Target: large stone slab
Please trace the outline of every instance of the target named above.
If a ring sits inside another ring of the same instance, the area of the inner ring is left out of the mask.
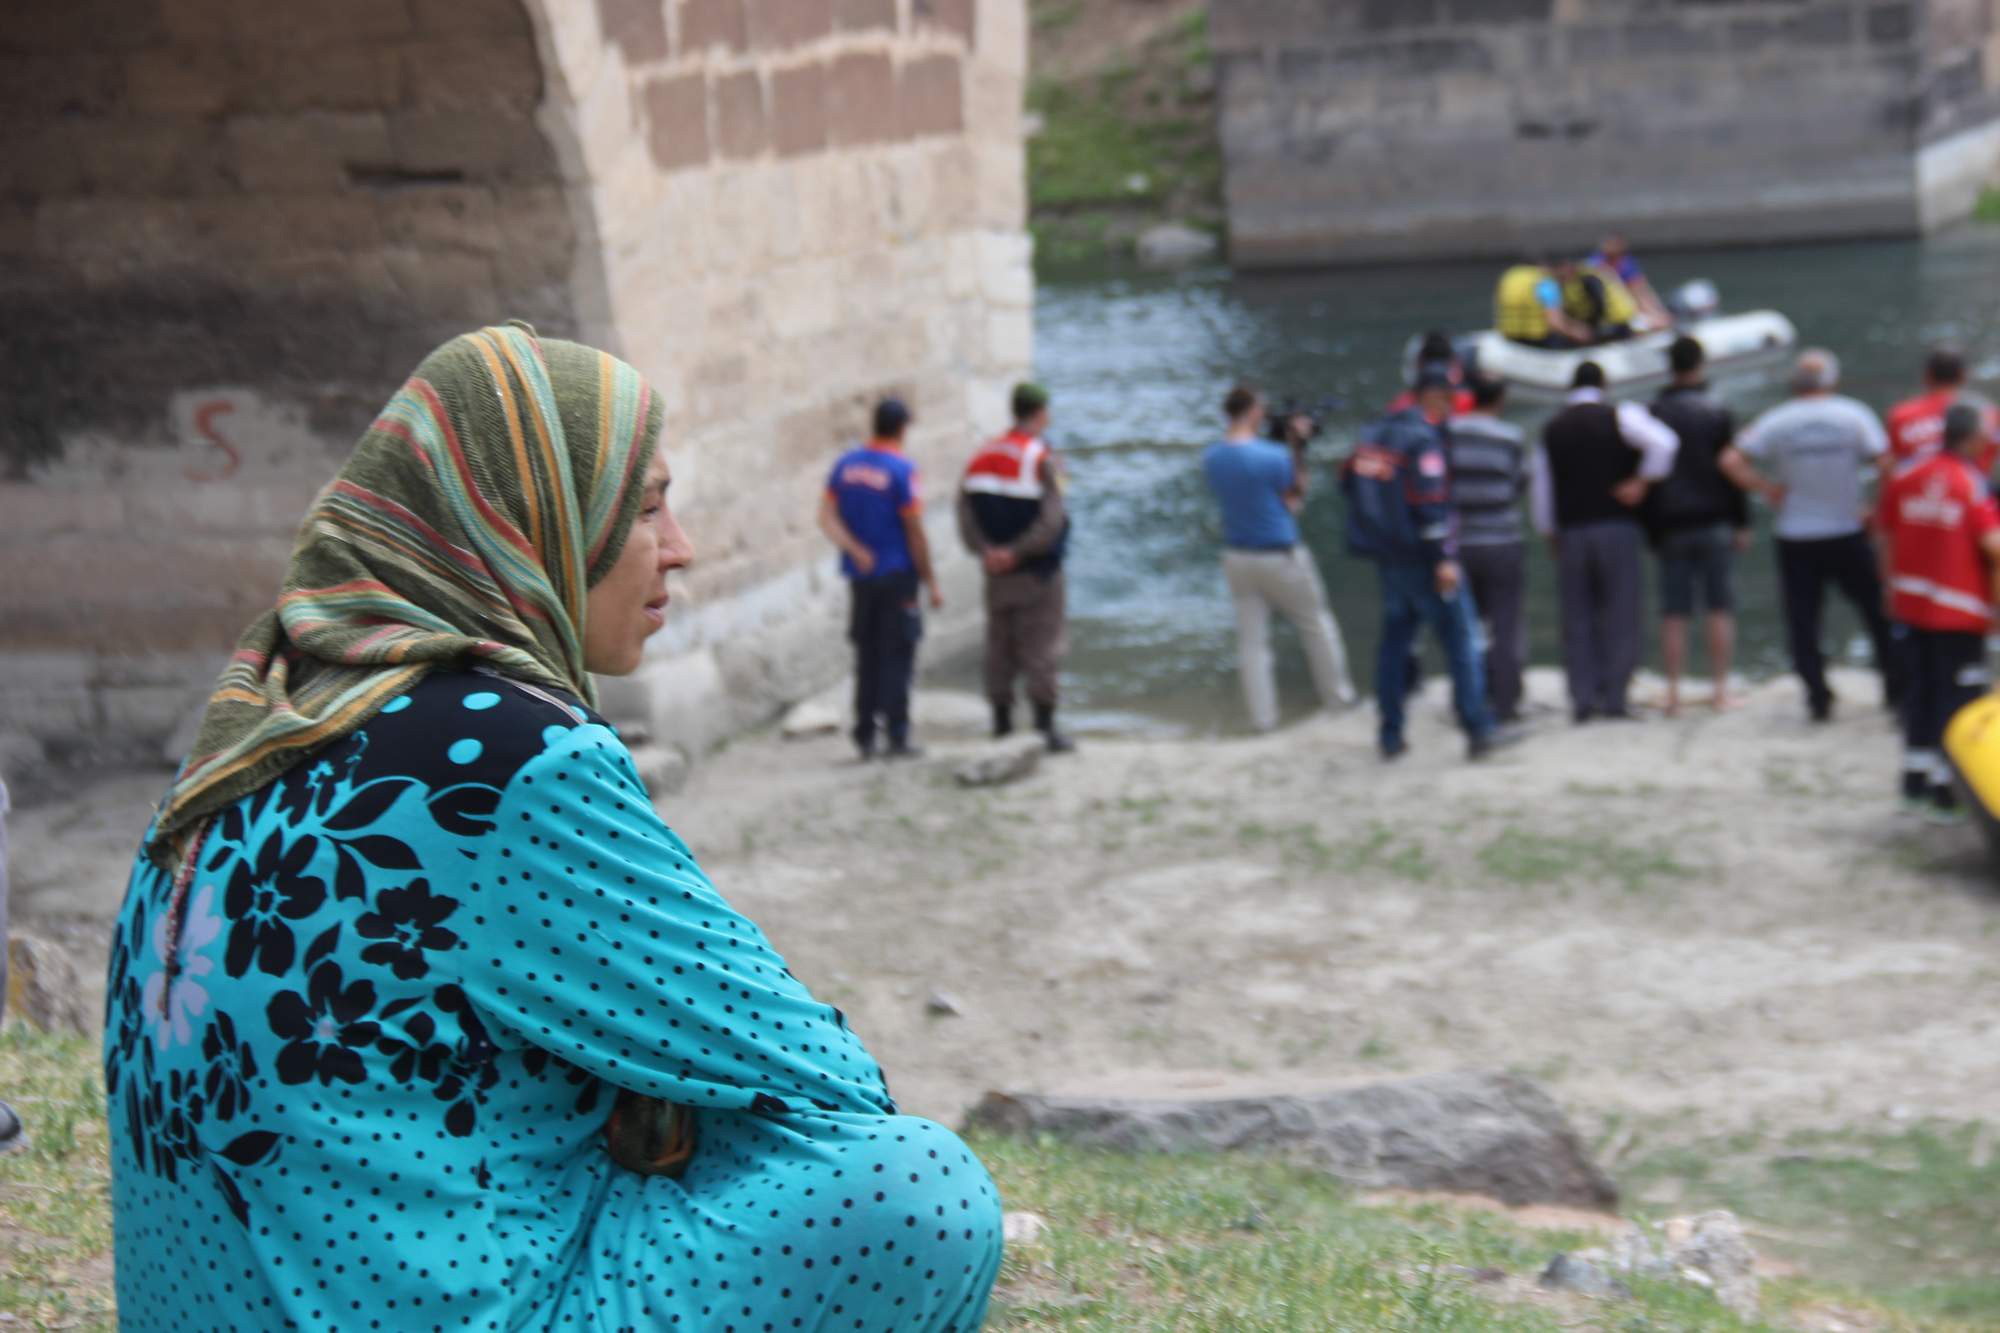
[[[1514,1207],[1539,1202],[1608,1209],[1617,1202],[1618,1188],[1590,1157],[1578,1134],[1550,1095],[1532,1080],[1498,1071],[1466,1071],[1301,1095],[1161,1099],[990,1093],[968,1114],[968,1127],[1024,1136],[1046,1134],[1081,1146],[1129,1152],[1262,1152],[1300,1161],[1361,1187],[1446,1191],[1487,1195]]]

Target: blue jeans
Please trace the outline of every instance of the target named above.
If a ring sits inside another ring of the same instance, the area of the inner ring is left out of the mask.
[[[1449,601],[1437,592],[1434,571],[1427,565],[1408,563],[1379,563],[1383,619],[1377,669],[1377,691],[1380,720],[1380,745],[1386,754],[1403,750],[1408,664],[1420,627],[1427,622],[1438,636],[1446,654],[1458,717],[1467,736],[1478,740],[1494,730],[1486,699],[1476,612],[1469,589],[1463,585]]]

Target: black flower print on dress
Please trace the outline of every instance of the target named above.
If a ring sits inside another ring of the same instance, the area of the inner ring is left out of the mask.
[[[223,1121],[231,1120],[239,1111],[247,1109],[250,1097],[250,1081],[258,1076],[258,1068],[250,1042],[240,1041],[232,1018],[226,1013],[218,1013],[202,1039],[202,1054],[209,1063],[203,1084],[203,1091],[217,1119]]]
[[[437,1034],[437,1023],[430,1013],[421,1010],[411,1015],[398,1036],[385,1031],[377,1048],[390,1059],[390,1076],[402,1084],[424,1083],[437,1084],[443,1079],[452,1055],[451,1046],[434,1040]],[[419,1002],[413,997],[386,1007],[382,1016],[385,1023]]]
[[[155,1172],[168,1180],[177,1180],[179,1163],[195,1161],[200,1156],[199,1127],[206,1111],[195,1073],[173,1070],[164,1082],[154,1079],[142,1100],[142,1118],[147,1130]]]
[[[476,1125],[478,1108],[486,1102],[489,1091],[500,1081],[494,1061],[499,1052],[463,991],[456,984],[439,987],[434,998],[439,1009],[457,1016],[462,1034],[445,1076],[433,1091],[439,1101],[450,1103],[445,1116],[446,1130],[455,1137],[469,1137]]]
[[[526,1051],[522,1057],[524,1069],[538,1077],[552,1064],[570,1086],[578,1089],[574,1112],[578,1116],[590,1114],[598,1106],[604,1083],[590,1072],[553,1056],[544,1049],[537,1047]]]
[[[286,844],[282,833],[275,831],[265,838],[254,859],[239,857],[225,894],[224,911],[232,923],[223,964],[229,977],[242,977],[254,962],[267,975],[282,976],[290,969],[297,953],[291,922],[300,922],[318,912],[326,897],[325,881],[307,872],[317,851],[317,840],[308,835]]]
[[[305,996],[292,991],[280,992],[268,1003],[267,1018],[271,1032],[286,1042],[275,1058],[279,1082],[296,1086],[317,1077],[324,1086],[339,1081],[357,1085],[365,1080],[365,1068],[359,1052],[377,1042],[380,1026],[369,1018],[376,1001],[374,986],[366,978],[346,985],[339,964],[328,959],[312,969]]]
[[[460,938],[442,924],[460,907],[457,899],[431,893],[427,879],[417,877],[404,888],[386,889],[377,895],[374,910],[362,915],[354,925],[359,936],[376,942],[361,950],[362,961],[391,968],[398,979],[408,981],[423,977],[430,970],[424,953],[455,948]]]
[[[324,818],[345,793],[367,748],[366,732],[356,735],[338,750],[309,763],[294,768],[279,781],[279,806],[295,826],[315,817]]]

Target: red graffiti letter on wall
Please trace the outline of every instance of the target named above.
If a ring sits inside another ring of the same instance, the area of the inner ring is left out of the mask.
[[[237,409],[228,399],[205,400],[195,407],[192,418],[195,431],[213,447],[221,452],[225,460],[218,472],[202,472],[191,469],[185,474],[189,480],[203,483],[222,480],[234,475],[240,467],[241,458],[236,448],[220,435],[214,425],[214,418],[232,413]]]

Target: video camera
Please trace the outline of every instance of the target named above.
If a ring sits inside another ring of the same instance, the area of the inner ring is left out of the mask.
[[[1342,404],[1339,397],[1327,397],[1310,403],[1294,397],[1287,397],[1268,410],[1265,423],[1267,438],[1296,450],[1304,450],[1320,432],[1327,416]]]

